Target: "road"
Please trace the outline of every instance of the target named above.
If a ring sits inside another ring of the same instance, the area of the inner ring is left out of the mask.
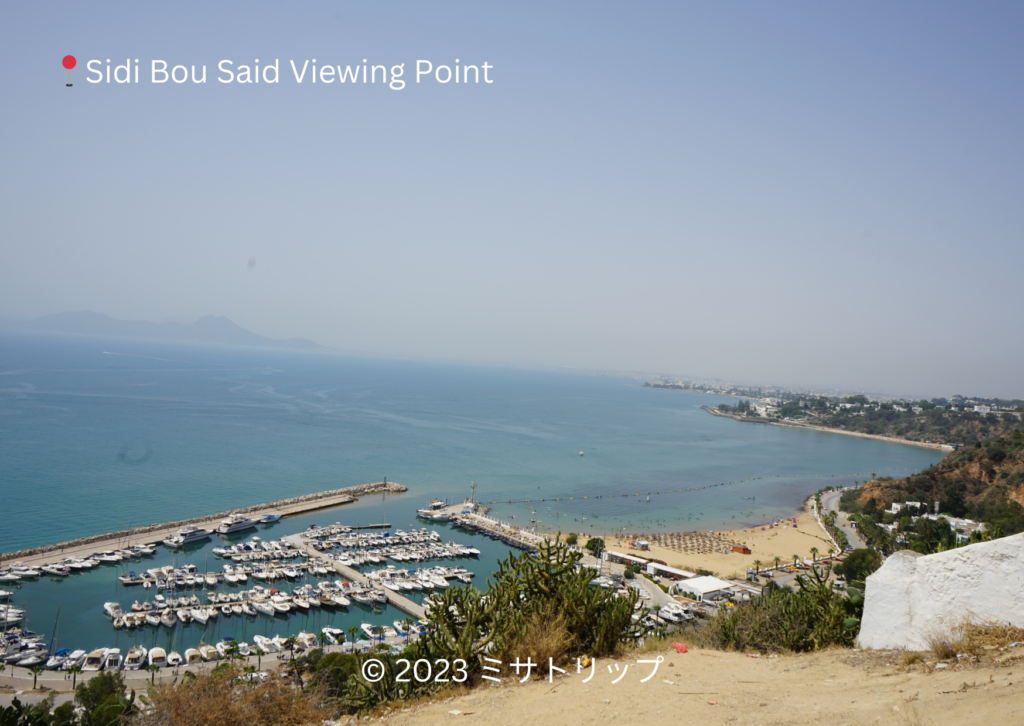
[[[824,511],[835,511],[837,514],[837,523],[841,525],[848,539],[850,545],[856,549],[867,548],[866,544],[851,525],[846,514],[838,510],[838,506],[841,492],[828,492],[821,495],[822,507]]]

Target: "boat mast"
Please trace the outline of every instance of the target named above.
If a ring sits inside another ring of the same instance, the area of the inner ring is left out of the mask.
[[[56,651],[56,647],[59,622],[61,607],[59,606],[56,618],[54,630],[52,637],[52,642],[47,654],[49,659],[51,655],[51,649],[55,655]]]

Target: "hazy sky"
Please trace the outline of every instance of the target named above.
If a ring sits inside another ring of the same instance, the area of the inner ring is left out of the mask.
[[[865,388],[901,394],[1024,396],[1021,273],[1024,256],[1024,6],[1017,2],[939,3],[893,3],[454,3],[5,3],[0,13],[0,135],[0,317],[17,319],[86,308],[121,318],[186,321],[216,313],[268,337],[303,337],[348,350],[420,359],[679,373],[747,381]],[[405,85],[296,83],[288,62],[403,64]],[[492,84],[415,83],[416,60],[452,65],[490,63]],[[279,84],[221,84],[218,62],[254,65],[279,59]],[[149,83],[151,60],[206,68],[206,84]],[[87,60],[111,66],[138,58],[140,84],[88,83]],[[69,89],[60,59],[70,52],[79,62]]]

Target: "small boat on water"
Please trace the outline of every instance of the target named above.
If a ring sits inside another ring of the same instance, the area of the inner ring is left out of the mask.
[[[123,670],[139,670],[146,663],[147,649],[143,646],[137,645],[130,648],[124,659]]]
[[[174,651],[172,651],[166,655],[166,665],[170,667],[176,667],[182,664],[182,655]]]
[[[107,648],[99,648],[87,654],[85,661],[82,667],[83,672],[99,671],[102,668],[107,651]]]
[[[184,658],[184,663],[186,667],[198,665],[203,661],[202,655],[198,649],[190,648],[185,651]]]
[[[205,643],[200,643],[198,647],[198,651],[203,661],[210,661],[219,659],[220,655],[216,647]]]
[[[163,648],[155,647],[149,650],[147,662],[150,667],[156,666],[161,667],[168,665],[168,662],[166,652]]]
[[[343,643],[345,640],[344,630],[327,626],[324,626],[321,631],[325,636],[327,640],[330,644],[335,644]]]
[[[106,651],[101,668],[103,670],[120,670],[123,661],[119,648],[113,648]]]
[[[278,521],[282,518],[282,514],[268,513],[263,515],[260,519],[260,523],[264,524],[268,524],[273,523]]]
[[[271,638],[261,635],[255,635],[253,639],[256,647],[268,654],[276,652],[280,650],[276,642]]]

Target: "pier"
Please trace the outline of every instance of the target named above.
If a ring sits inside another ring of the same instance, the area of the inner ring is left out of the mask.
[[[341,564],[315,549],[302,539],[302,535],[290,535],[283,538],[308,555],[310,559],[315,559],[325,566],[344,576],[348,580],[369,587],[374,586],[367,577],[353,568]],[[426,613],[422,606],[403,596],[387,588],[383,588],[388,604],[417,619],[425,619]]]

